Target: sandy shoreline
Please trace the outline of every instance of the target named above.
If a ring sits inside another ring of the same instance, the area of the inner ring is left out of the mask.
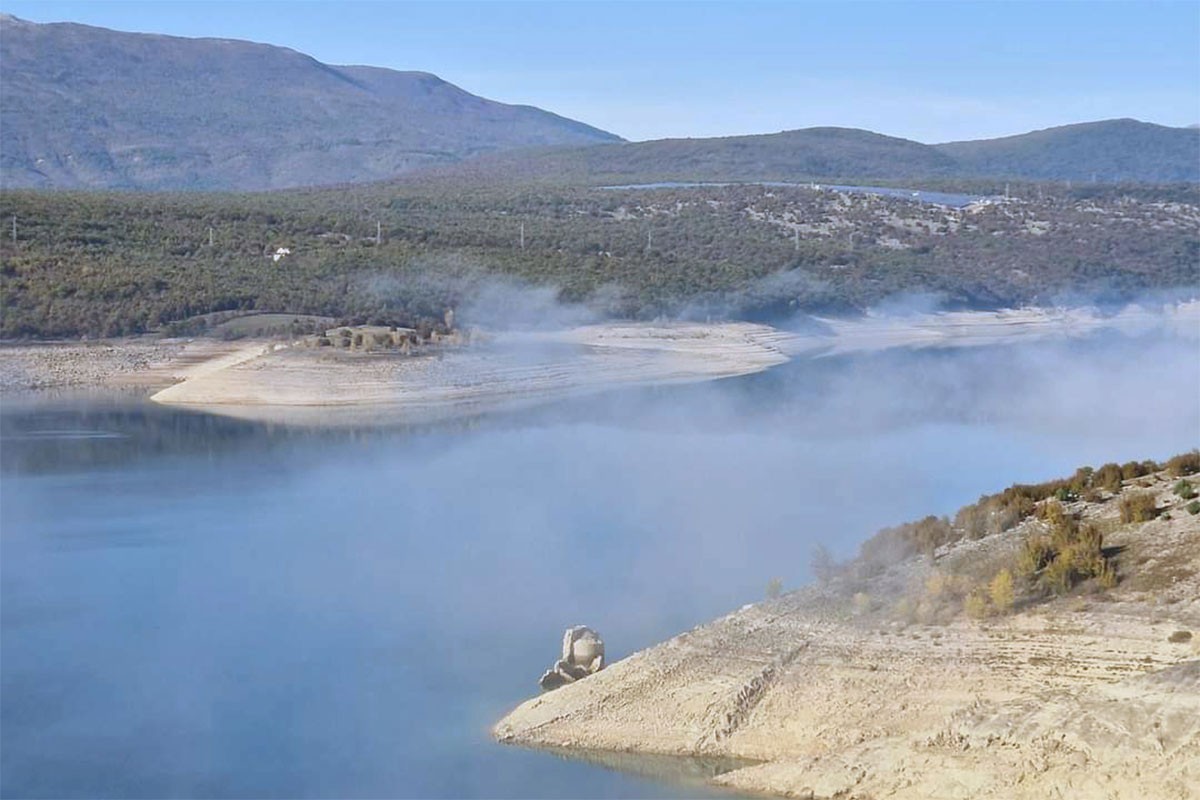
[[[294,349],[276,351],[197,374],[152,395],[156,402],[193,407],[241,417],[331,424],[368,417],[388,421],[424,421],[491,410],[499,410],[598,392],[612,387],[694,382],[757,372],[788,360],[764,341],[772,331],[765,326],[731,323],[717,326],[672,326],[668,328],[601,326],[557,332],[507,334],[490,344],[441,350],[415,356]]]
[[[1200,340],[1200,301],[1149,309],[1131,306],[1116,314],[1103,315],[1091,309],[1029,309],[816,320],[810,330],[799,334],[755,323],[603,323],[556,331],[507,332],[491,336],[488,344],[451,348],[428,348],[410,356],[393,353],[353,353],[301,347],[282,341],[177,340],[141,338],[92,343],[53,343],[0,346],[0,389],[5,393],[79,387],[141,387],[157,402],[244,418],[286,423],[326,425],[426,421],[524,406],[621,387],[697,382],[762,372],[796,357],[819,357],[894,348],[969,347],[1085,336],[1103,330],[1137,333],[1153,331]]]

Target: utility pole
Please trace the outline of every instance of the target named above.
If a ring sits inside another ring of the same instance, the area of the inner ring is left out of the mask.
[[[648,255],[651,251],[652,245],[652,230],[648,229],[647,234],[647,239],[646,252]]]
[[[376,246],[380,245],[382,241],[381,234],[381,222],[377,220],[377,225]]]
[[[12,240],[15,245],[17,238],[17,216],[14,214],[12,217]]]
[[[524,222],[521,222],[520,227],[520,248],[522,251],[525,250],[525,226]]]
[[[1006,182],[1005,187],[1005,198],[1006,200],[1010,198],[1010,187],[1009,183]]]
[[[794,248],[795,252],[799,252],[800,248],[799,228],[794,226]]]
[[[211,251],[214,245],[214,230],[212,226],[209,226],[208,231],[208,245]]]

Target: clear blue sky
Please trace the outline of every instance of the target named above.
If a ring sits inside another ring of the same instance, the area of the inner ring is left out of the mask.
[[[819,125],[860,127],[928,142],[1003,135],[1066,123],[1126,116],[1169,125],[1200,123],[1200,0],[1123,2],[944,2],[636,3],[632,2],[458,3],[235,1],[0,0],[0,9],[35,22],[74,21],[124,30],[247,39],[291,47],[331,64],[361,64],[430,71],[474,93],[506,102],[533,104],[634,139],[760,133]]]

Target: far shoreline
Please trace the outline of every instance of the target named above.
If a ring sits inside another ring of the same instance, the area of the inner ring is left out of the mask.
[[[1081,338],[1108,330],[1130,335],[1156,334],[1200,341],[1200,300],[1151,307],[1131,306],[1106,315],[1093,308],[1040,308],[891,315],[870,314],[854,319],[816,318],[820,331],[792,331],[752,322],[606,322],[555,330],[488,332],[481,343],[421,348],[411,353],[347,353],[280,338],[234,339],[137,337],[81,342],[54,341],[0,342],[0,394],[6,401],[33,400],[50,392],[110,390],[139,393],[156,403],[251,420],[301,425],[353,425],[435,421],[533,405],[625,387],[696,383],[762,372],[797,358],[821,358],[902,348],[962,348]]]

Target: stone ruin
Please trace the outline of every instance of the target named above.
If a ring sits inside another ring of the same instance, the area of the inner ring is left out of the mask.
[[[575,626],[565,630],[562,647],[562,656],[539,680],[540,687],[546,691],[552,690],[594,674],[604,667],[604,644],[599,635],[587,626]]]

